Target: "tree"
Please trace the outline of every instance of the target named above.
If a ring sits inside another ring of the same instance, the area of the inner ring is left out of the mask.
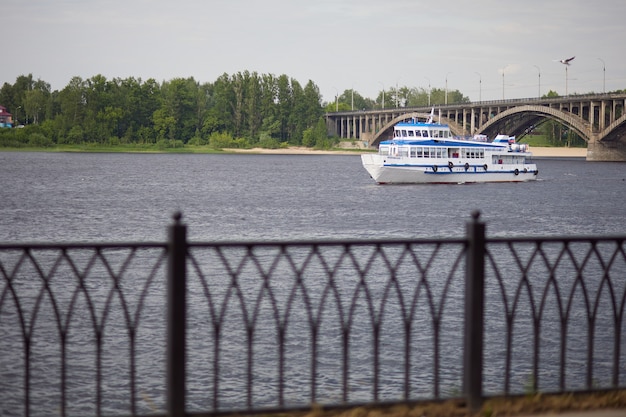
[[[214,105],[210,108],[207,116],[211,122],[203,125],[203,134],[208,135],[214,132],[230,132],[234,131],[233,114],[233,108],[235,99],[235,95],[228,74],[223,74],[214,82],[213,87],[214,92],[213,97]]]
[[[407,107],[423,107],[433,103],[430,103],[429,91],[428,91],[423,88],[411,88],[407,93]]]
[[[246,80],[244,104],[245,112],[245,122],[246,136],[251,139],[255,139],[259,136],[263,121],[263,116],[264,110],[262,106],[263,100],[263,91],[260,77],[255,71],[247,76]]]
[[[371,105],[371,101],[366,99],[357,92],[352,89],[346,89],[339,97],[339,102],[344,103],[348,105],[350,110],[360,110],[369,109]]]
[[[277,118],[280,128],[278,140],[282,142],[288,142],[289,140],[290,114],[293,107],[293,93],[288,76],[284,75],[279,76],[277,82]]]
[[[45,109],[47,100],[44,94],[41,90],[30,90],[25,93],[24,102],[24,110],[26,115],[30,117],[35,124],[39,123],[39,118],[42,113]]]
[[[304,101],[303,110],[305,114],[306,127],[314,126],[323,114],[323,110],[321,106],[322,98],[318,86],[314,84],[310,79],[304,89],[304,94],[301,99]]]
[[[153,115],[153,119],[154,129],[157,136],[157,140],[166,140],[164,139],[175,140],[176,138],[176,125],[177,125],[175,117],[173,115],[169,114],[166,108],[163,107],[156,110]]]
[[[61,110],[60,116],[63,120],[62,129],[65,131],[69,131],[73,126],[82,125],[85,109],[86,100],[85,93],[85,84],[81,77],[73,77],[65,88],[59,93],[59,99]]]
[[[156,126],[156,119],[160,122],[167,120],[168,132],[170,139],[180,140],[184,142],[190,139],[201,126],[196,117],[197,111],[198,83],[191,77],[186,79],[176,78],[168,82],[164,82],[161,88],[163,99],[161,105],[161,112],[152,119],[155,121],[155,130],[164,129],[162,124],[158,129]],[[174,126],[170,125],[173,120]]]

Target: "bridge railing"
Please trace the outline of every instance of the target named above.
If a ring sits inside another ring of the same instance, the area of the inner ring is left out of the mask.
[[[203,243],[189,242],[179,217],[169,229],[168,243],[88,244],[2,244],[0,253],[0,414],[9,416],[154,414],[175,416],[303,409],[315,403],[326,407],[455,398],[463,398],[475,409],[485,397],[543,391],[552,393],[624,388],[625,382],[626,237],[586,237],[486,238],[485,226],[475,214],[462,239],[442,239]]]
[[[432,108],[441,109],[453,109],[492,106],[505,106],[527,104],[532,104],[547,105],[568,102],[611,100],[615,100],[626,101],[626,94],[622,93],[599,93],[595,94],[570,94],[566,96],[544,97],[517,98],[493,100],[486,100],[469,102],[463,103],[435,104],[428,106],[420,106],[398,107],[362,110],[349,110],[337,112],[327,112],[325,117],[345,116],[349,116],[357,114],[375,114],[386,113],[409,112],[424,112],[428,113]]]

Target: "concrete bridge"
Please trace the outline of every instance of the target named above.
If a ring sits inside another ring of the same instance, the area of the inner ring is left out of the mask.
[[[484,134],[491,138],[499,133],[514,135],[520,139],[534,128],[547,120],[553,120],[569,127],[587,142],[587,161],[626,161],[626,94],[594,94],[588,95],[538,99],[517,99],[434,106],[436,121],[449,125],[454,135],[463,135]],[[343,140],[352,140],[359,141],[366,147],[376,148],[381,140],[390,139],[395,123],[413,118],[426,121],[433,107],[401,107],[392,109],[327,113],[326,118],[328,133],[339,137]]]

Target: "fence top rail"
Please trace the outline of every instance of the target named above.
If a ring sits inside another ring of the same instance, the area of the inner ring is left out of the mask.
[[[188,247],[253,247],[302,246],[370,246],[425,244],[464,244],[467,240],[464,238],[418,238],[412,239],[405,238],[401,239],[353,239],[321,240],[286,240],[264,241],[238,241],[194,242],[188,242]]]
[[[25,242],[19,242],[17,243],[0,243],[0,250],[45,250],[58,249],[62,250],[79,249],[108,249],[131,248],[166,248],[168,243],[162,242],[107,242],[103,243],[91,242],[71,242],[63,243],[35,242],[31,243]]]
[[[605,242],[619,242],[620,244],[626,241],[626,235],[607,235],[603,236],[593,235],[593,236],[548,236],[526,237],[515,237],[511,238],[507,237],[486,238],[487,243],[529,243],[552,242],[562,242],[572,243],[579,242],[590,242],[594,243]]]
[[[429,244],[465,244],[468,240],[462,236],[461,238],[403,238],[395,239],[391,238],[375,239],[297,240],[249,241],[186,241],[189,247],[245,247],[308,246],[343,246]],[[61,243],[39,242],[18,242],[14,243],[0,243],[0,250],[38,250],[43,249],[47,250],[54,249],[66,250],[75,249],[106,249],[129,248],[167,248],[167,242],[69,242]],[[551,242],[592,242],[597,243],[610,241],[623,243],[626,239],[626,235],[608,235],[602,236],[594,235],[582,236],[542,236],[494,237],[486,237],[486,243],[528,243]]]

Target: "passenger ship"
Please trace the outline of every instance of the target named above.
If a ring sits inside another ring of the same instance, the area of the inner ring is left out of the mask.
[[[453,137],[447,124],[414,121],[398,123],[394,128],[394,136],[392,140],[382,141],[377,154],[362,154],[361,159],[364,167],[375,181],[380,184],[413,183],[466,183],[489,182],[521,182],[535,180],[538,174],[537,166],[529,160],[532,156],[527,145],[515,143],[515,136],[499,135],[490,143],[485,135],[478,135],[468,139]]]

